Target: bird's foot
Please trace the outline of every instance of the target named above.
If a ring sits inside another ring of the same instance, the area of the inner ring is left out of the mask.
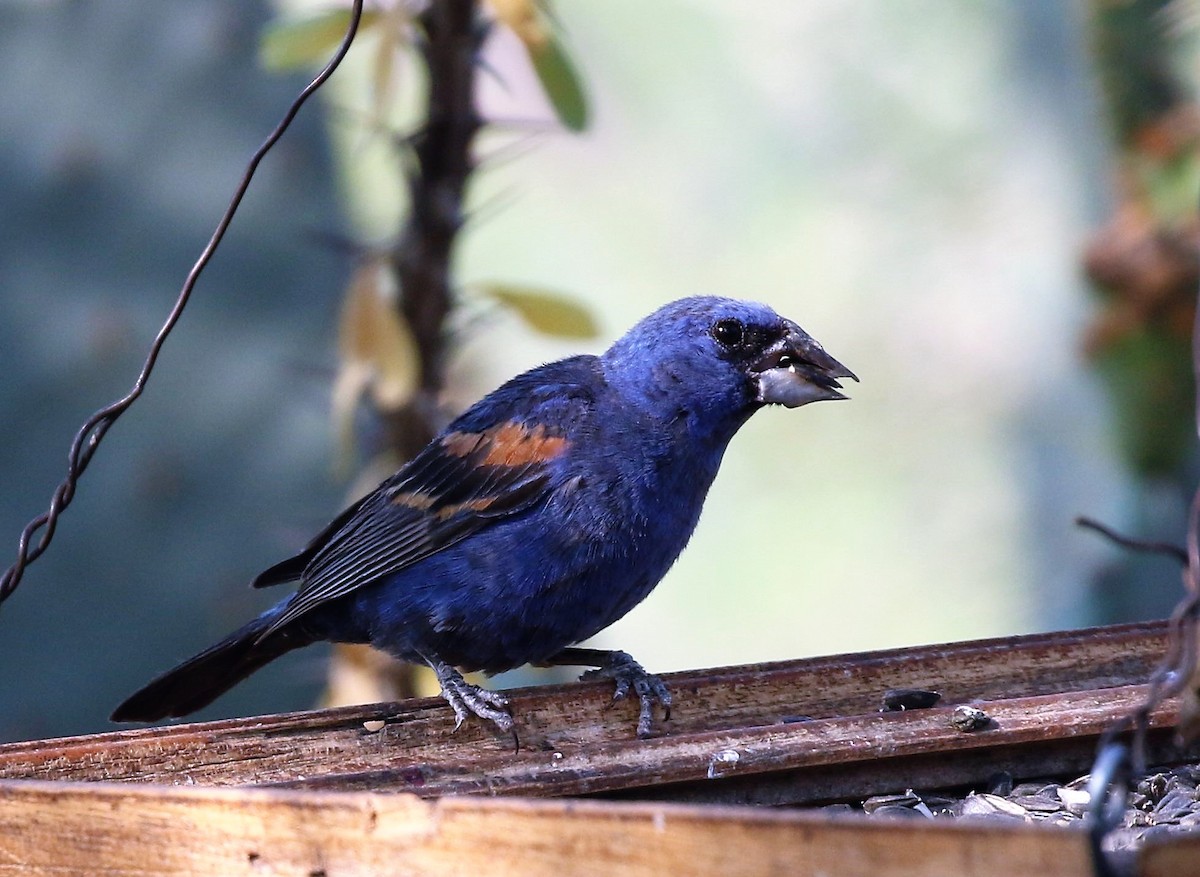
[[[637,734],[640,738],[651,737],[654,707],[656,703],[662,705],[665,721],[670,719],[672,700],[669,690],[659,677],[649,673],[627,653],[622,651],[610,651],[602,664],[583,673],[580,680],[609,679],[615,682],[614,700],[621,700],[627,697],[631,690],[639,697],[640,707]]]
[[[435,672],[441,686],[441,695],[449,704],[456,716],[455,731],[471,715],[489,721],[499,729],[507,733],[512,733],[514,721],[509,708],[509,701],[503,694],[466,682],[457,670],[441,661],[429,661],[430,665]]]

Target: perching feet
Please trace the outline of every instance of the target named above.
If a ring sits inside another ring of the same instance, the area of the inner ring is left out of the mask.
[[[659,677],[649,673],[626,652],[585,649],[568,649],[555,658],[563,658],[562,663],[595,664],[595,668],[582,674],[581,680],[588,680],[600,678],[615,681],[614,701],[626,698],[631,690],[638,696],[640,704],[637,735],[642,738],[651,736],[655,703],[662,705],[665,721],[670,719],[672,700],[669,690]]]
[[[664,721],[670,719],[672,700],[669,690],[660,678],[648,672],[626,652],[576,648],[568,648],[542,663],[546,665],[570,665],[595,667],[582,674],[581,680],[608,679],[615,683],[614,700],[624,700],[632,691],[639,699],[638,737],[645,738],[652,736],[655,704],[661,705]],[[502,694],[468,683],[455,668],[439,660],[427,659],[428,664],[435,672],[441,686],[441,694],[455,712],[457,729],[471,714],[490,722],[501,731],[514,734],[514,721],[510,711],[508,699]]]
[[[449,665],[437,660],[430,660],[429,664],[436,674],[441,686],[441,695],[450,705],[456,715],[455,730],[459,728],[470,714],[491,722],[499,729],[507,733],[512,733],[514,721],[509,710],[509,701],[504,695],[466,682],[460,673]]]

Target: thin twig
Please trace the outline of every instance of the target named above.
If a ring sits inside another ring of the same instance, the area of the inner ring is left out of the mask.
[[[1188,551],[1184,548],[1173,543],[1140,539],[1121,534],[1104,524],[1092,518],[1085,516],[1078,516],[1075,520],[1075,525],[1095,531],[1116,544],[1132,550],[1145,553],[1162,554],[1175,558],[1185,568],[1189,563]]]
[[[15,591],[28,565],[41,556],[53,538],[59,518],[72,501],[79,481],[109,428],[141,395],[167,338],[178,322],[200,276],[209,263],[227,231],[261,161],[286,131],[307,99],[328,80],[346,55],[357,31],[362,11],[362,0],[354,0],[348,29],[336,54],[291,104],[281,121],[252,156],[226,209],[207,244],[189,272],[174,305],[152,343],[148,354],[132,388],[124,397],[97,411],[87,419],[75,436],[69,449],[67,474],[54,492],[49,509],[29,522],[21,533],[16,560],[0,579],[0,604]],[[40,530],[41,535],[36,544],[32,541]]]

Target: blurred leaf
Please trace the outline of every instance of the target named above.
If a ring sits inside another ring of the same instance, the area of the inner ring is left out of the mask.
[[[342,474],[348,472],[355,457],[354,424],[354,416],[355,410],[370,381],[370,368],[361,363],[353,362],[341,364],[334,382],[332,392],[331,417],[335,435],[335,473]]]
[[[524,45],[539,81],[560,122],[568,129],[575,132],[583,131],[588,122],[588,107],[581,81],[559,37],[547,23],[548,13],[537,0],[487,0],[498,19],[515,33]]]
[[[325,10],[294,17],[281,18],[271,22],[266,26],[260,40],[259,51],[260,63],[267,69],[278,72],[293,71],[325,62],[344,38],[351,17],[349,9],[339,8]],[[359,30],[359,35],[378,20],[379,12],[363,12]]]
[[[339,342],[343,361],[367,363],[373,371],[372,394],[377,405],[386,409],[399,408],[409,400],[416,388],[419,370],[417,347],[410,328],[395,304],[397,293],[392,266],[383,260],[374,260],[364,265],[355,273],[343,308]]]
[[[353,423],[355,409],[364,394],[369,393],[377,407],[386,411],[396,410],[408,402],[416,391],[420,368],[417,347],[410,328],[395,305],[396,294],[395,279],[391,266],[383,260],[373,260],[363,264],[353,276],[343,304],[339,329],[340,366],[333,390],[332,414],[338,439],[340,460],[350,460],[353,455]]]
[[[591,314],[586,308],[563,295],[549,290],[495,283],[475,285],[477,290],[499,301],[516,312],[532,329],[547,335],[565,338],[594,338],[598,333],[598,328]]]
[[[412,43],[412,20],[407,3],[396,2],[380,16],[382,32],[376,48],[372,66],[372,104],[375,119],[382,122],[386,119],[393,102],[396,91],[396,61],[399,54]]]
[[[1178,470],[1191,451],[1195,439],[1194,400],[1190,337],[1169,332],[1165,328],[1133,325],[1125,334],[1112,340],[1096,359],[1097,367],[1109,393],[1115,416],[1114,426],[1118,444],[1125,465],[1140,477],[1165,477]]]
[[[1195,194],[1200,183],[1200,160],[1193,152],[1167,161],[1134,156],[1131,163],[1152,206],[1153,213],[1164,226],[1175,226],[1196,214]]]
[[[547,30],[543,24],[538,5],[534,0],[486,0],[488,4],[496,16],[498,20],[514,32],[528,48],[545,42],[548,36]]]
[[[551,35],[548,41],[539,49],[529,48],[532,63],[545,92],[561,123],[570,131],[579,132],[586,128],[588,120],[588,107],[582,84],[570,59],[557,36]]]

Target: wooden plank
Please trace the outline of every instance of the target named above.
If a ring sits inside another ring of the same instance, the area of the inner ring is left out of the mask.
[[[595,794],[611,800],[652,800],[707,804],[728,804],[762,806],[803,805],[859,800],[879,794],[900,792],[909,789],[925,792],[982,784],[1001,771],[1020,781],[1038,778],[1072,778],[1089,773],[1096,755],[1097,740],[1093,735],[1061,738],[1046,737],[1031,741],[973,749],[919,751],[893,758],[839,761],[752,774],[730,775],[714,780],[677,781],[653,786],[629,786]],[[1172,732],[1162,727],[1148,736],[1147,762],[1155,765],[1200,759],[1200,746],[1180,752]]]
[[[514,756],[510,739],[472,722],[454,734],[448,708],[437,699],[138,730],[0,746],[0,777],[215,784],[288,784],[327,788],[383,788],[414,791],[426,796],[466,791],[496,794],[586,794],[668,783],[698,783],[716,789],[712,780],[810,770],[876,759],[900,768],[899,759],[943,750],[961,752],[996,751],[1042,739],[1075,740],[1077,757],[1107,721],[1136,702],[1142,691],[1131,684],[1146,678],[1166,643],[1163,624],[1149,623],[676,674],[667,678],[677,699],[673,717],[655,741],[634,739],[634,705],[610,703],[610,687],[600,682],[514,691],[513,704],[524,749]],[[880,715],[877,711],[884,691],[897,686],[941,690],[946,704],[980,701],[997,716],[997,727],[974,735],[950,730],[948,709]],[[1171,707],[1155,714],[1157,723],[1171,721]],[[794,782],[791,800],[810,800]],[[386,721],[383,731],[373,732],[363,724]],[[854,794],[843,783],[836,794]]]
[[[634,877],[680,874],[714,877],[788,874],[797,877],[924,877],[943,874],[958,877],[994,877],[996,871],[1045,877],[1092,877],[1084,833],[1040,826],[870,820],[794,812],[656,804],[461,798],[429,802],[411,796],[9,781],[0,783],[0,870],[26,874],[187,875],[404,875],[414,877],[479,874],[559,877],[564,874]]]
[[[1136,877],[1193,877],[1200,872],[1200,833],[1183,836],[1174,836],[1168,840],[1150,841],[1141,852]]]
[[[899,713],[873,714],[616,743],[604,747],[512,753],[499,758],[476,759],[466,766],[429,759],[407,759],[364,772],[345,771],[272,783],[291,787],[410,791],[426,796],[451,794],[582,795],[632,788],[658,788],[667,783],[707,781],[736,776],[758,776],[783,771],[868,763],[888,788],[896,788],[888,762],[934,751],[953,769],[946,755],[975,750],[1007,749],[1048,739],[1080,740],[1084,752],[1094,752],[1096,740],[1106,727],[1141,704],[1145,696],[1145,686],[1115,688],[982,703],[994,722],[994,728],[967,734],[953,727],[951,707]],[[1171,725],[1178,705],[1173,701],[1151,715],[1152,728]],[[924,779],[925,788],[957,784],[935,770]]]

